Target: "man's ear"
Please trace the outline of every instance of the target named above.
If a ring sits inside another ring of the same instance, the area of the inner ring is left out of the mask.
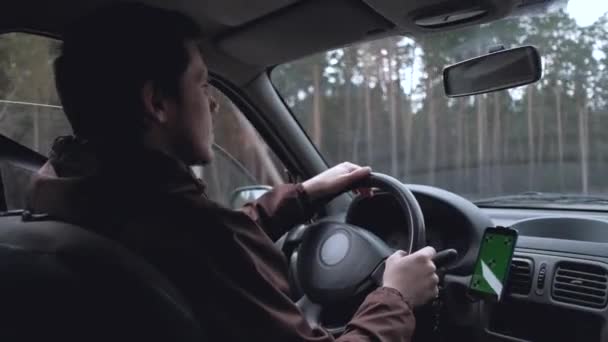
[[[141,96],[145,111],[149,115],[148,117],[152,120],[161,123],[165,123],[168,119],[167,117],[166,106],[162,95],[154,85],[152,81],[146,81],[142,87]]]

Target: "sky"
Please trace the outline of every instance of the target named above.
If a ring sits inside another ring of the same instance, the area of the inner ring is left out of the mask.
[[[579,26],[588,26],[593,24],[597,19],[603,15],[608,12],[608,0],[570,0],[567,5],[566,10],[576,21]]]

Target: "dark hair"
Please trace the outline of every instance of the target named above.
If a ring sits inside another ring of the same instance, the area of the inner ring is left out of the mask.
[[[54,64],[57,90],[66,115],[77,137],[102,145],[109,144],[113,141],[137,141],[145,128],[144,108],[141,99],[141,92],[145,81],[152,81],[155,89],[164,95],[179,98],[179,80],[189,64],[190,58],[186,43],[200,39],[202,33],[196,22],[180,13],[133,3],[124,3],[107,6],[81,18],[66,30],[60,53]]]

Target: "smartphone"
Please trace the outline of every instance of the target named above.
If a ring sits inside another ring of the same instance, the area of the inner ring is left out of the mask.
[[[485,230],[481,243],[473,274],[470,282],[468,291],[470,296],[474,298],[495,301],[500,301],[504,292],[505,284],[508,278],[518,234],[516,230],[510,228],[500,227],[490,227]]]

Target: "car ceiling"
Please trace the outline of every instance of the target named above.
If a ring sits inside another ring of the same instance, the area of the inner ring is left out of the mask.
[[[240,0],[140,0],[150,5],[178,10],[191,16],[200,24],[205,33],[203,51],[210,70],[237,85],[246,84],[270,66],[282,63],[317,52],[358,42],[395,34],[420,35],[495,20],[528,8],[532,9],[550,4],[553,0],[343,0],[266,0],[262,1]],[[60,38],[62,30],[67,23],[91,10],[117,0],[20,0],[4,2],[0,14],[0,30],[36,32]],[[448,18],[452,13],[457,15],[480,9],[486,13],[479,17],[429,28],[416,25],[420,18]]]

